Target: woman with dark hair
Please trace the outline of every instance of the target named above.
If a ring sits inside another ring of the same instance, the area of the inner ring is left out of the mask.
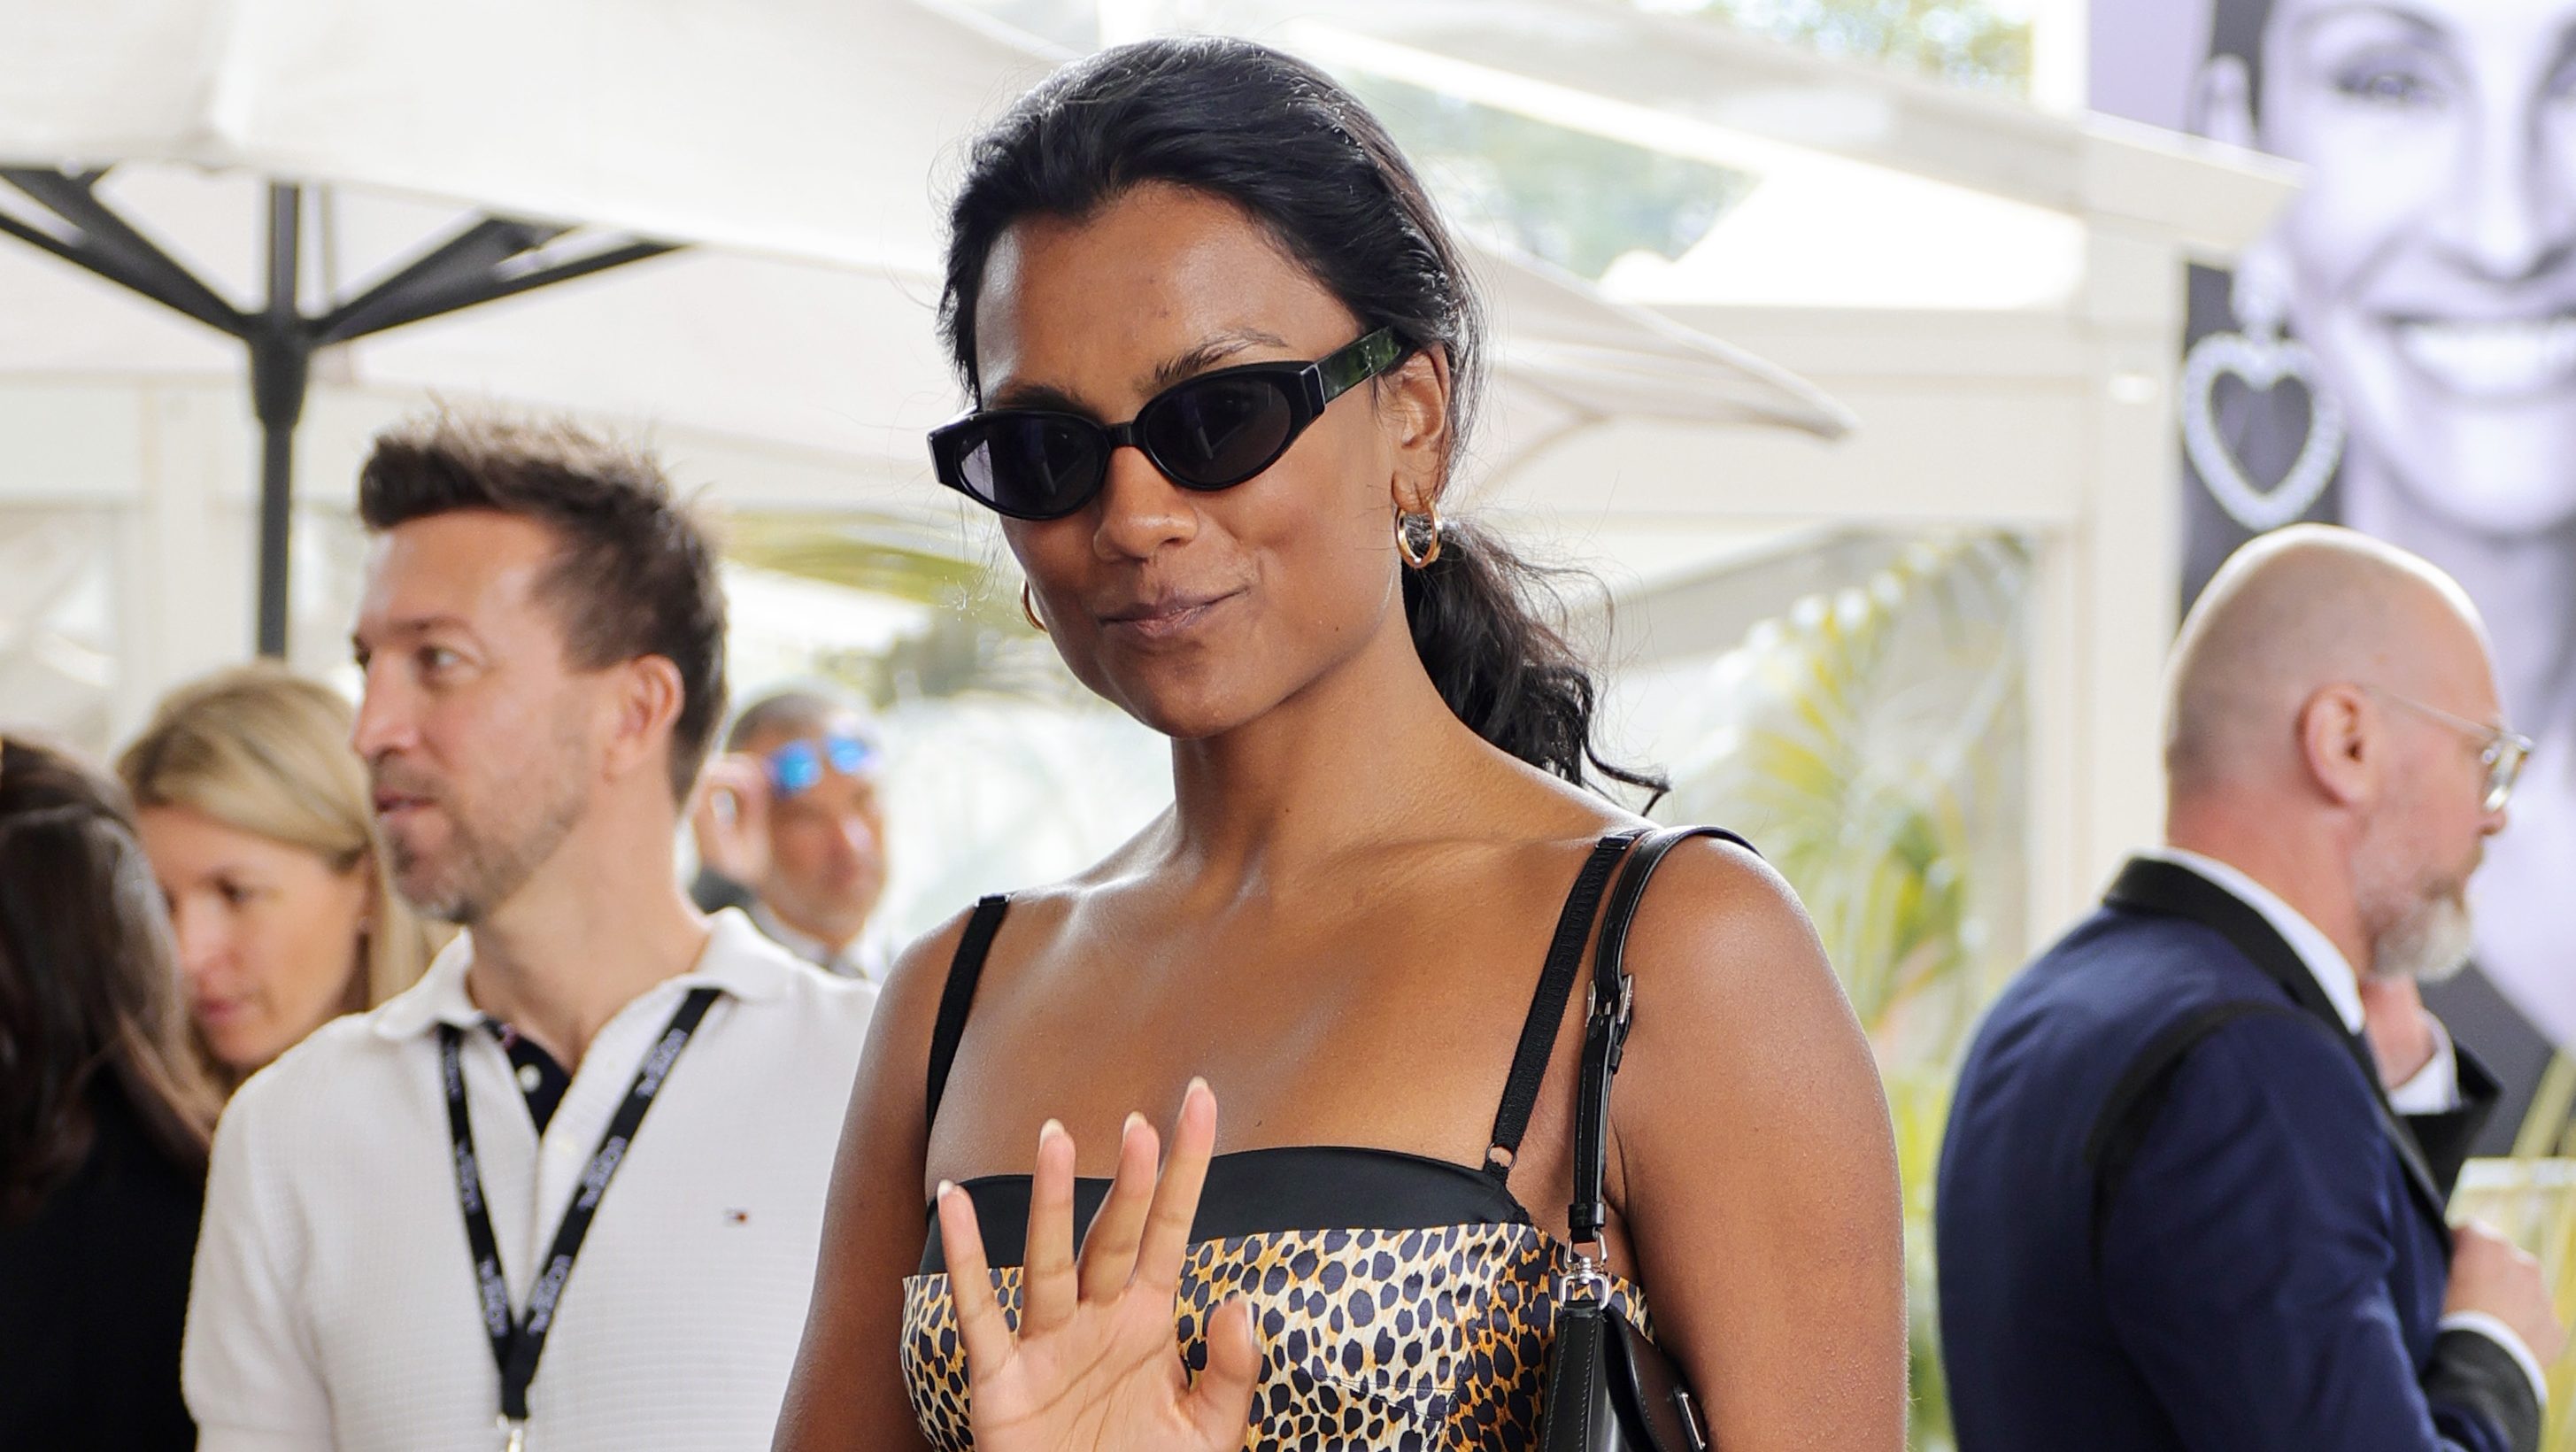
[[[850,1113],[814,1305],[781,1448],[1530,1448],[1560,1284],[1597,1269],[1569,1244],[1583,1001],[1567,992],[1605,880],[1642,823],[1585,784],[1645,781],[1595,755],[1592,678],[1531,606],[1532,575],[1487,534],[1439,517],[1484,358],[1472,287],[1423,187],[1374,118],[1323,74],[1252,43],[1196,38],[1123,46],[1060,70],[977,143],[953,211],[944,320],[976,410],[932,437],[941,479],[995,510],[1028,580],[1024,604],[1084,684],[1172,739],[1176,804],[1104,863],[1066,884],[986,901],[907,952],[881,1001]],[[1900,1448],[1906,1407],[1899,1211],[1889,1123],[1867,1048],[1793,896],[1748,850],[1702,837],[1672,851],[1626,942],[1633,1026],[1609,1108],[1603,1281],[1692,1382],[1719,1447]],[[1170,1157],[1141,1113],[1180,1103]]]
[[[154,875],[133,834],[124,794],[110,779],[42,746],[0,736],[0,1433],[7,1445],[51,1449],[187,1449],[196,1438],[179,1393],[179,1349],[216,1097],[194,1059]]]

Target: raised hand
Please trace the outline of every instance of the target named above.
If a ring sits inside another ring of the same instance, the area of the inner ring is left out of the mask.
[[[702,783],[691,818],[699,858],[703,866],[742,886],[756,888],[767,878],[770,862],[768,823],[770,793],[766,766],[758,757],[727,753],[710,761],[702,773]]]
[[[2565,1348],[2566,1334],[2553,1309],[2548,1283],[2537,1260],[2488,1225],[2474,1222],[2454,1228],[2455,1249],[2443,1312],[2476,1311],[2491,1315],[2511,1328],[2544,1367],[2554,1364]]]
[[[939,1186],[937,1205],[955,1313],[970,1376],[970,1425],[978,1452],[1233,1452],[1244,1440],[1260,1357],[1250,1307],[1238,1297],[1217,1308],[1207,1320],[1208,1364],[1193,1384],[1179,1353],[1176,1331],[1178,1279],[1214,1141],[1217,1105],[1204,1081],[1192,1080],[1176,1123],[1170,1160],[1157,1178],[1158,1136],[1140,1114],[1126,1120],[1115,1178],[1075,1257],[1073,1219],[1075,1146],[1061,1125],[1051,1120],[1040,1132],[1027,1232],[1020,1325],[1015,1333],[997,1303],[971,1199],[951,1184]]]

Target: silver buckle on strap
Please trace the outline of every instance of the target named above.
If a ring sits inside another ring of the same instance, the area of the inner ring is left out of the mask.
[[[1586,1293],[1598,1304],[1607,1305],[1611,1288],[1610,1281],[1601,1258],[1578,1247],[1572,1252],[1572,1263],[1560,1284],[1560,1300],[1570,1301]],[[1587,1243],[1599,1248],[1599,1241]]]

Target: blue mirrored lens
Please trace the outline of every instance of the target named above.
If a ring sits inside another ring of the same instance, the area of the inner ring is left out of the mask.
[[[769,764],[772,783],[781,795],[792,796],[811,788],[821,778],[822,762],[812,742],[800,741],[786,744],[770,754]]]
[[[876,753],[872,745],[863,739],[850,736],[834,736],[826,739],[825,745],[830,763],[835,770],[844,775],[855,776],[863,772],[874,760]]]
[[[793,796],[810,789],[821,781],[825,765],[845,776],[857,776],[869,769],[878,756],[875,746],[863,738],[837,734],[820,739],[789,742],[768,755],[770,781],[781,796]]]

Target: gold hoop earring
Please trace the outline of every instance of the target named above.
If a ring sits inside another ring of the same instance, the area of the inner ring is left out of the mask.
[[[1032,628],[1041,634],[1049,634],[1047,625],[1034,608],[1031,586],[1024,580],[1020,593],[1024,617]]]
[[[1398,507],[1395,513],[1394,534],[1401,556],[1408,567],[1419,570],[1427,567],[1439,558],[1443,544],[1441,526],[1435,502],[1420,516],[1411,516]],[[1410,524],[1417,517],[1421,519],[1428,539],[1428,547],[1419,551],[1414,546]]]

